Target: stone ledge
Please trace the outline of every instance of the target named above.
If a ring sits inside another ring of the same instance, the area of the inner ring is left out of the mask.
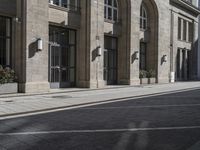
[[[28,82],[26,83],[19,83],[19,92],[26,93],[36,93],[49,92],[50,88],[50,86],[49,82]]]

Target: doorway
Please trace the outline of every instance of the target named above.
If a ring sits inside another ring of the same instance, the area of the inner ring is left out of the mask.
[[[50,26],[49,33],[49,77],[50,87],[53,88],[62,88],[73,87],[75,86],[76,76],[76,31],[69,29],[54,26]]]
[[[190,69],[189,65],[189,61],[191,56],[191,51],[190,51],[186,49],[178,49],[177,56],[176,75],[176,80],[179,81],[185,81],[189,80],[189,76],[190,72],[189,67]]]
[[[109,36],[105,36],[104,39],[104,81],[105,81],[107,85],[113,85],[117,84],[117,71],[118,73],[117,64],[117,38]]]

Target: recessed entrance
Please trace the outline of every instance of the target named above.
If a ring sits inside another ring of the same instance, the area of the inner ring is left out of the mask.
[[[71,87],[75,86],[76,76],[76,31],[64,28],[57,27],[53,26],[50,26],[49,33],[49,80],[51,88],[64,88]]]
[[[11,62],[11,19],[7,17],[0,16],[0,65],[7,66],[9,66],[10,68]]]
[[[176,80],[179,81],[184,81],[189,79],[189,60],[191,56],[191,51],[184,49],[178,49],[177,55],[177,59],[176,74]]]
[[[112,85],[117,84],[117,38],[116,38],[109,36],[105,36],[104,39],[104,47],[105,45],[104,54],[104,81],[105,81],[107,85]]]

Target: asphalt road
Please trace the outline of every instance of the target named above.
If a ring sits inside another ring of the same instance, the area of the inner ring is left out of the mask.
[[[200,90],[195,90],[186,92],[152,97],[130,100],[125,101],[75,109],[56,112],[25,117],[0,121],[0,150],[200,150]]]

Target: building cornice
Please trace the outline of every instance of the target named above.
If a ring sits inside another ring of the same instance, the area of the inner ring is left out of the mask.
[[[188,10],[192,13],[196,15],[199,15],[200,13],[200,9],[192,4],[188,2],[185,0],[171,0],[171,2],[172,2],[179,5],[180,6]]]

